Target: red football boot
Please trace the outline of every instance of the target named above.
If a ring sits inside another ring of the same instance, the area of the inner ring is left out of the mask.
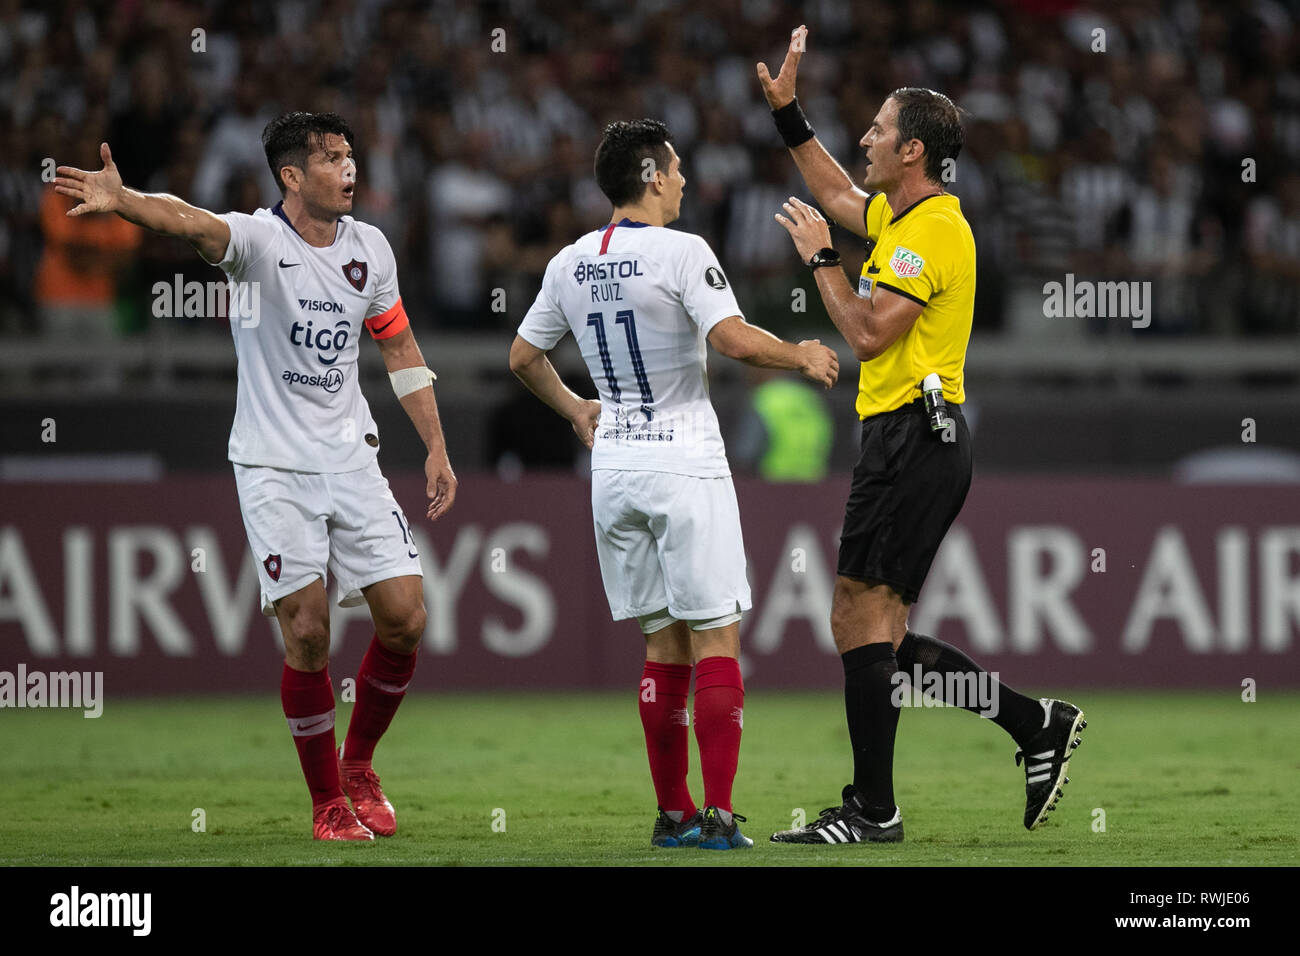
[[[313,840],[374,840],[374,834],[361,823],[343,798],[323,805],[315,810],[313,822]]]
[[[357,818],[377,836],[393,836],[397,830],[394,809],[383,793],[378,776],[368,761],[340,761],[340,779],[343,791],[351,801]]]

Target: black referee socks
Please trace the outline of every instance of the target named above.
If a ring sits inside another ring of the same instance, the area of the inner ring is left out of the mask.
[[[919,663],[923,676],[922,688],[928,692],[933,686],[939,699],[975,713],[981,713],[990,699],[996,702],[991,720],[1006,731],[1020,744],[1042,728],[1044,716],[1043,709],[1038,700],[1021,695],[989,674],[959,650],[937,639],[908,631],[900,643],[896,655],[897,669],[913,684],[914,669]],[[962,690],[961,698],[972,697],[968,690],[977,689],[974,699],[949,700],[945,692],[950,688]],[[933,680],[927,676],[935,672],[944,680]],[[949,680],[949,675],[966,678],[960,681]]]
[[[898,669],[893,647],[887,643],[874,643],[855,648],[841,655],[845,673],[845,698],[847,719],[854,760],[854,785],[864,806],[864,815],[873,822],[886,822],[894,816],[895,806],[892,779],[892,764],[899,709],[893,704],[894,676]]]

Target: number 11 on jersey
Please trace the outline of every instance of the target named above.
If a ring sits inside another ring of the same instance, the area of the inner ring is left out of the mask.
[[[648,421],[653,420],[653,395],[638,342],[633,311],[626,308],[615,313],[615,324],[623,326],[635,381],[640,391],[641,399],[641,409]],[[599,353],[603,371],[613,399],[617,403],[621,402],[621,391],[614,369],[607,338],[603,312],[591,312],[587,318],[587,325],[595,328]]]

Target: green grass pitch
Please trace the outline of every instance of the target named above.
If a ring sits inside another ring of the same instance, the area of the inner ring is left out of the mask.
[[[908,709],[901,716],[895,759],[896,795],[904,815],[907,841],[897,846],[790,847],[767,843],[771,831],[790,827],[797,807],[811,817],[834,802],[850,773],[840,694],[750,692],[735,802],[756,845],[752,851],[654,850],[647,845],[655,808],[633,689],[625,694],[411,695],[376,754],[376,767],[398,812],[399,834],[372,844],[324,844],[311,841],[309,803],[277,697],[109,700],[100,719],[84,719],[80,711],[0,711],[0,762],[5,778],[0,824],[0,865],[727,865],[1283,865],[1300,860],[1297,730],[1300,726],[1300,694],[1262,694],[1259,702],[1243,703],[1232,688],[1220,693],[1076,692],[1065,695],[1084,709],[1090,723],[1069,770],[1071,782],[1049,823],[1032,834],[1022,828],[1024,772],[1013,764],[1014,744],[998,727],[973,715],[947,708]],[[692,741],[691,793],[701,800],[697,752]],[[352,707],[339,705],[340,736]],[[207,819],[203,833],[193,827],[199,807]]]

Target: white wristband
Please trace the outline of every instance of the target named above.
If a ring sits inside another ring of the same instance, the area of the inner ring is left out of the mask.
[[[399,399],[422,388],[430,387],[436,376],[431,370],[425,367],[411,367],[388,373],[395,393]]]

